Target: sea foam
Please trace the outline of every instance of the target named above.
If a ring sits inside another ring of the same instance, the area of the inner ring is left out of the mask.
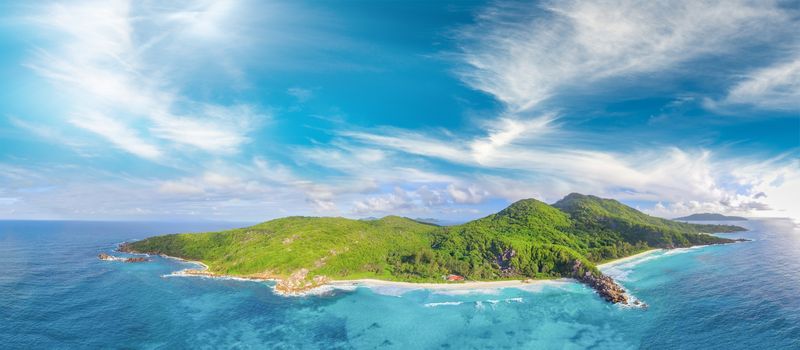
[[[430,307],[449,306],[455,306],[463,304],[463,302],[459,301],[447,301],[445,302],[441,302],[427,303],[423,305],[426,307]]]

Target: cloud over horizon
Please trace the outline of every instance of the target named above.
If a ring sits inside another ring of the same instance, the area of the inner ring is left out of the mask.
[[[652,214],[669,217],[704,211],[757,216],[788,216],[800,221],[800,208],[793,197],[800,192],[800,37],[800,8],[780,1],[590,1],[488,2],[454,7],[443,4],[420,5],[436,17],[427,21],[379,9],[369,13],[374,23],[351,8],[277,1],[267,4],[245,0],[156,3],[149,2],[76,0],[5,6],[0,24],[0,42],[10,49],[0,59],[10,76],[0,97],[0,218],[227,219],[259,220],[288,215],[339,215],[360,217],[392,214],[460,220],[488,214],[527,196],[553,203],[571,191],[616,198]]]

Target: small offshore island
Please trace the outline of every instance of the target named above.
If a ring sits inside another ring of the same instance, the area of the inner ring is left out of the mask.
[[[698,213],[697,214],[693,214],[683,217],[679,217],[672,220],[678,221],[747,221],[747,218],[736,216],[728,216],[716,213]]]
[[[372,220],[356,220],[337,217],[289,217],[273,220],[249,227],[218,232],[164,235],[121,244],[118,250],[130,253],[159,254],[203,263],[205,270],[185,270],[185,274],[252,279],[276,280],[275,292],[286,294],[298,294],[326,284],[369,279],[399,282],[457,284],[466,281],[514,281],[540,279],[573,278],[593,288],[604,299],[613,303],[629,304],[629,299],[622,287],[599,271],[597,264],[634,255],[656,248],[668,249],[703,245],[733,243],[740,240],[717,237],[706,233],[727,233],[747,230],[739,226],[689,224],[650,216],[614,200],[573,193],[551,205],[532,199],[519,200],[496,214],[455,226],[439,226],[396,216]]]

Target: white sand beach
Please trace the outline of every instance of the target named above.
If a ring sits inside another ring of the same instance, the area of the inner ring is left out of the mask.
[[[331,280],[322,285],[294,293],[277,293],[283,295],[298,296],[318,294],[330,288],[381,287],[391,287],[403,289],[454,290],[471,290],[488,289],[519,288],[556,283],[572,282],[576,280],[569,278],[559,278],[557,279],[535,279],[492,281],[474,281],[450,283],[445,282],[439,283],[420,283],[371,279],[339,280]],[[208,272],[208,266],[201,262],[188,260],[170,256],[162,255],[162,257],[200,265],[202,269],[186,269],[174,272],[168,276],[202,277],[251,281],[267,281],[276,282],[279,280],[272,278],[261,278],[250,276],[246,277],[236,276],[220,275]],[[650,255],[664,249],[653,249],[598,265],[597,268],[605,268]]]
[[[350,286],[355,287],[359,286],[366,287],[388,286],[412,289],[458,290],[522,287],[557,282],[573,281],[571,279],[563,278],[551,279],[536,280],[532,279],[520,280],[492,281],[475,281],[459,283],[418,283],[394,281],[389,281],[373,279],[343,280],[330,281],[326,284],[336,287],[346,287]]]
[[[613,260],[602,264],[598,264],[597,267],[600,268],[608,267],[626,262],[652,254],[661,251],[665,249],[656,248],[658,249],[653,249],[649,250],[636,254],[622,258]]]

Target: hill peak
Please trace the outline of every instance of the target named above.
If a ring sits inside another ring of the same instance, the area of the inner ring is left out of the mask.
[[[550,207],[546,203],[532,198],[519,200],[509,205],[509,206],[497,213],[497,215],[510,215],[516,212],[523,211],[535,211],[540,209],[544,206],[545,207]]]
[[[662,219],[651,217],[634,208],[613,199],[608,199],[595,196],[573,193],[556,202],[552,206],[570,214],[572,217],[583,216],[597,218],[602,217],[623,219],[627,221],[635,221],[653,223],[661,222]]]
[[[572,192],[561,199],[563,200],[576,199],[580,199],[590,197],[594,197],[596,196],[590,195],[585,195],[580,193],[574,192]]]
[[[589,195],[573,192],[564,197],[557,202],[572,201],[601,201],[618,202],[617,200],[604,198],[593,195]]]
[[[568,212],[578,208],[594,205],[598,205],[602,207],[609,206],[615,207],[624,205],[616,200],[603,198],[592,195],[586,195],[578,193],[571,193],[560,200],[553,204],[553,206],[560,209]]]
[[[559,210],[537,199],[530,198],[516,201],[504,209],[489,217],[495,220],[509,220],[513,222],[524,223],[530,224],[534,222],[547,223],[550,225],[561,226],[568,225],[568,217]]]

